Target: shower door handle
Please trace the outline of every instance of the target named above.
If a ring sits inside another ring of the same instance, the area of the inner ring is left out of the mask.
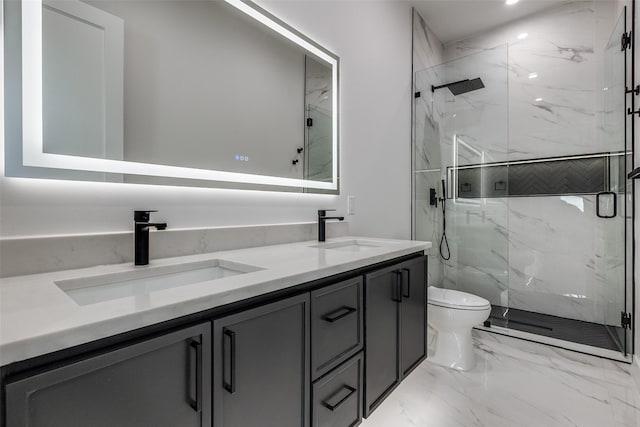
[[[597,217],[602,218],[608,219],[609,218],[613,218],[617,216],[617,196],[615,192],[606,191],[608,192],[600,192],[596,194],[596,213]],[[612,196],[613,204],[613,211],[612,215],[605,215],[601,214],[600,209],[600,197],[606,195]]]

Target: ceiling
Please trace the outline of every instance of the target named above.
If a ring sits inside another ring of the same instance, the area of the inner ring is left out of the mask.
[[[428,25],[443,44],[464,39],[521,18],[544,9],[570,2],[566,0],[521,0],[513,5],[506,5],[504,0],[413,0],[412,3],[417,11],[425,20]]]

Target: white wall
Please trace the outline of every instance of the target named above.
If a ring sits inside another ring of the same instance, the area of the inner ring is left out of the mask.
[[[9,237],[122,231],[131,229],[131,211],[135,208],[151,208],[161,210],[155,218],[166,220],[173,228],[314,221],[317,209],[335,207],[345,212],[347,195],[356,196],[356,215],[348,217],[352,234],[401,238],[410,238],[410,185],[411,13],[410,6],[403,2],[381,1],[376,2],[262,1],[264,7],[339,55],[341,59],[340,115],[341,137],[341,196],[254,192],[225,190],[40,180],[2,177],[0,181],[0,237]]]

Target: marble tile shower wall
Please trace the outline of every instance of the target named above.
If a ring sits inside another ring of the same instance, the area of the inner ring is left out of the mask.
[[[473,38],[452,43],[444,47],[444,61],[459,60],[416,74],[416,84],[429,88],[432,82],[454,81],[458,78],[482,78],[488,89],[456,99],[447,91],[436,91],[436,99],[419,99],[416,103],[416,169],[440,169],[456,162],[460,165],[495,161],[528,159],[609,151],[600,122],[604,108],[602,100],[604,49],[615,21],[615,10],[612,2],[582,1],[558,6]],[[595,196],[552,196],[448,201],[447,220],[451,259],[445,262],[441,282],[430,282],[482,295],[494,304],[598,323],[617,323],[622,305],[621,275],[624,266],[611,230],[620,229],[614,220],[602,220],[595,216]],[[435,173],[416,173],[416,205],[416,237],[440,241],[438,211],[428,207],[428,187],[438,188]],[[433,226],[419,226],[419,215],[424,216]],[[523,33],[529,34],[524,40],[516,37]]]
[[[579,1],[565,4],[517,21],[480,36],[456,42],[445,46],[445,62],[508,43],[509,49],[508,67],[509,87],[509,160],[515,160],[599,152],[604,151],[603,138],[596,137],[597,113],[602,111],[601,91],[604,66],[604,49],[612,28],[614,8],[612,2],[590,1]],[[518,35],[527,33],[527,38],[518,39]]]

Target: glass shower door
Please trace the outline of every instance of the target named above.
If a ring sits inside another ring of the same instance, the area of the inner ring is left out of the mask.
[[[414,238],[434,241],[434,248],[429,257],[429,285],[468,292],[488,299],[495,309],[494,317],[505,319],[509,304],[508,229],[509,218],[506,169],[501,166],[508,158],[508,89],[507,46],[504,45],[442,64],[416,73],[414,139]],[[431,200],[434,192],[438,201]]]
[[[605,295],[604,324],[624,355],[630,353],[631,334],[629,328],[624,328],[622,323],[625,314],[631,311],[627,308],[631,301],[627,297],[627,285],[630,281],[629,271],[631,252],[630,244],[632,240],[627,238],[631,229],[631,210],[627,202],[630,183],[626,176],[631,167],[631,160],[627,146],[627,119],[626,106],[627,50],[621,47],[622,36],[626,33],[626,7],[619,17],[605,50],[604,71],[602,135],[605,147],[609,154],[608,169],[608,182],[604,192],[598,194],[596,201],[599,219],[597,248],[602,251],[596,266],[596,279]]]

